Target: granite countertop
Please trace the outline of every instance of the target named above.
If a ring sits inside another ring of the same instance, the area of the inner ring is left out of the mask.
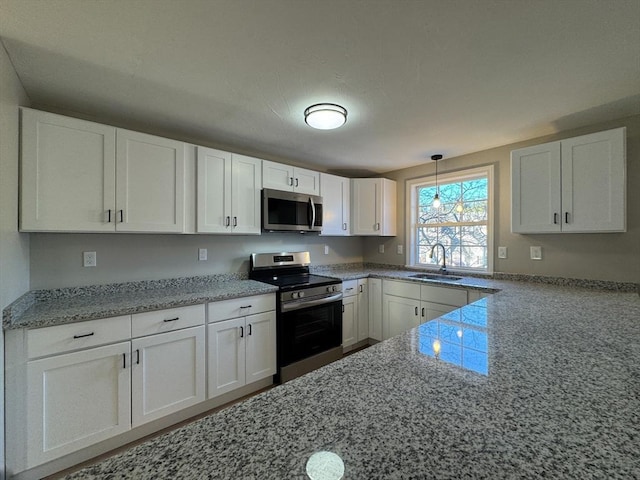
[[[247,296],[277,292],[277,287],[245,278],[236,274],[203,277],[185,278],[160,281],[136,282],[91,287],[36,291],[26,295],[3,313],[3,325],[5,329],[46,327],[75,322],[130,314]]]
[[[640,478],[640,298],[638,294],[510,281],[486,281],[500,292],[292,381],[141,444],[70,475],[66,479],[306,479],[305,464],[312,453],[328,449],[344,460],[345,479],[429,479],[491,478],[618,479]],[[436,339],[442,347],[436,358],[434,350]]]

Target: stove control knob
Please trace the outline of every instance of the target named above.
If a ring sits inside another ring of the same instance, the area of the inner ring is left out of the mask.
[[[292,292],[291,297],[294,299],[299,298],[299,293],[297,292]]]
[[[299,292],[298,293],[298,298],[302,298],[304,297],[304,293],[305,292],[301,291]]]
[[[335,286],[334,287],[333,285],[332,290],[334,293],[337,289],[337,287]]]
[[[333,291],[331,286],[328,286],[326,290],[327,290],[327,293],[331,293]]]

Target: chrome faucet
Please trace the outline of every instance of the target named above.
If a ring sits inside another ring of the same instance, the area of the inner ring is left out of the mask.
[[[445,274],[447,273],[446,264],[446,253],[444,245],[440,243],[437,243],[432,246],[431,251],[429,257],[431,260],[433,257],[434,251],[439,245],[442,249],[442,264],[439,270],[440,274]]]

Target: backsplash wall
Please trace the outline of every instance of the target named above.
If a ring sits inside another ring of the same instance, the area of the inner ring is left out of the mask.
[[[248,271],[250,253],[310,250],[312,263],[316,265],[362,262],[363,241],[361,237],[343,238],[291,233],[266,233],[260,236],[112,234],[31,234],[31,289],[44,289],[201,275]],[[84,251],[95,251],[97,255],[97,267],[82,267],[82,259]],[[207,248],[209,258],[205,261],[198,261],[198,248]],[[324,245],[329,246],[329,255],[324,254]]]

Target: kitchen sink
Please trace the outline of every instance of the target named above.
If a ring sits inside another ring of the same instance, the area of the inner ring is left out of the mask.
[[[421,273],[419,274],[410,275],[410,277],[415,278],[429,280],[448,281],[452,282],[457,281],[462,279],[464,277],[450,275],[436,274],[425,274]]]

